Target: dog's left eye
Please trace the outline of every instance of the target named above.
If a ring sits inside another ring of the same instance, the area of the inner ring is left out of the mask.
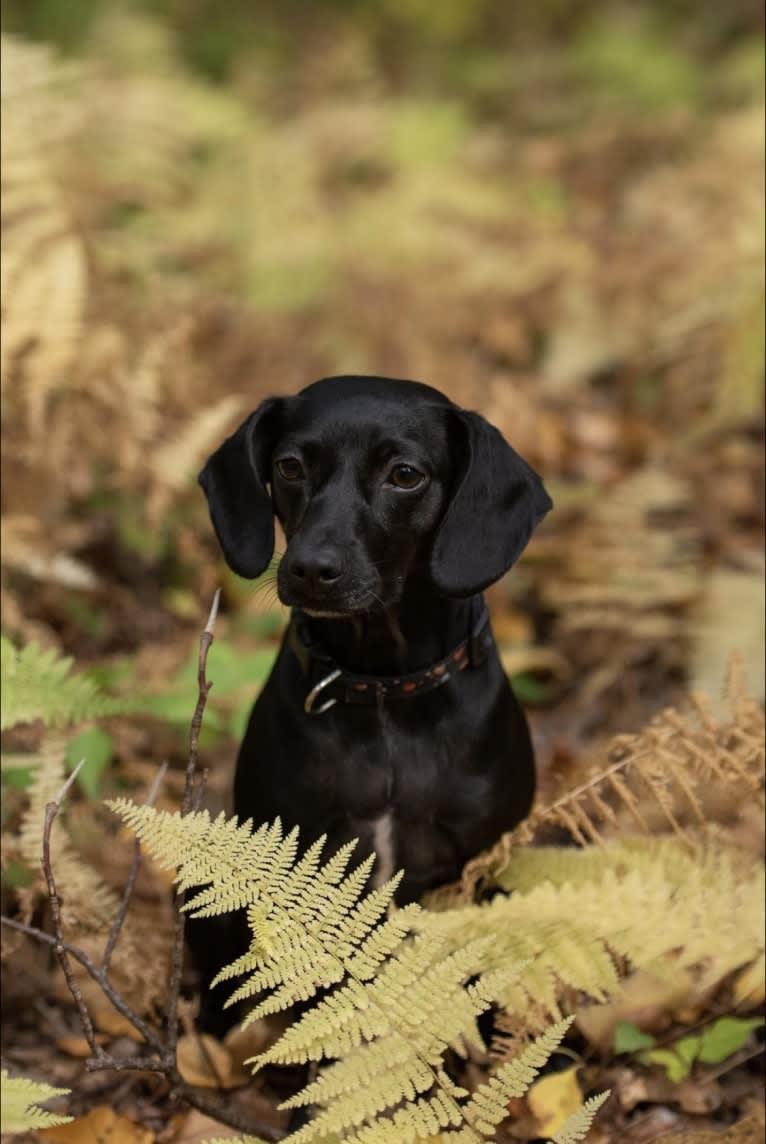
[[[302,464],[297,458],[291,457],[286,457],[275,462],[276,468],[280,475],[287,481],[296,481],[304,478],[304,472]]]
[[[413,466],[405,464],[397,464],[391,470],[386,481],[399,489],[411,490],[416,488],[426,480],[425,475]]]

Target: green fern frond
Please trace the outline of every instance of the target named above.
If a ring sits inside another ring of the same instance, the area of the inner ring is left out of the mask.
[[[11,1077],[4,1068],[0,1074],[0,1129],[1,1133],[19,1132],[65,1124],[72,1121],[73,1117],[54,1114],[35,1106],[56,1096],[68,1095],[71,1090],[57,1088],[22,1077]]]
[[[568,1117],[566,1121],[555,1133],[548,1144],[575,1144],[584,1139],[592,1124],[597,1112],[610,1096],[610,1090],[607,1090],[585,1101],[581,1107]]]
[[[60,657],[55,651],[44,651],[34,642],[19,649],[3,636],[0,640],[0,682],[3,698],[0,728],[5,729],[20,723],[42,720],[47,726],[60,727],[127,710],[126,701],[105,696],[93,681],[84,676],[71,673],[72,659]]]

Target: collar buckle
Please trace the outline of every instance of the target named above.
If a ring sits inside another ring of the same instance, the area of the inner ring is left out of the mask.
[[[304,711],[308,714],[318,715],[327,711],[339,701],[335,698],[328,699],[320,706],[315,709],[314,705],[318,697],[325,688],[329,686],[342,675],[342,670],[336,667],[322,679],[309,691],[304,702]]]

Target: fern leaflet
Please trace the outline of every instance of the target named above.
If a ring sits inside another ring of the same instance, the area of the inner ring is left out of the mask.
[[[476,1020],[503,988],[508,988],[519,970],[507,964],[477,978],[488,958],[491,941],[485,934],[459,948],[450,948],[449,935],[430,930],[416,904],[387,916],[399,877],[365,895],[372,859],[347,872],[354,846],[347,846],[321,865],[322,838],[297,860],[297,832],[284,836],[280,822],[253,830],[251,825],[197,811],[183,817],[118,799],[109,804],[139,837],[145,850],[165,867],[177,867],[176,883],[187,892],[186,911],[202,917],[228,909],[245,909],[253,936],[249,951],[219,973],[218,982],[244,977],[228,1002],[266,993],[249,1015],[250,1020],[314,998],[320,989],[330,989],[266,1051],[252,1061],[256,1070],[268,1064],[334,1060],[315,1081],[286,1103],[286,1107],[318,1106],[316,1117],[289,1138],[295,1144],[326,1143],[340,1133],[347,1144],[404,1144],[441,1133],[446,1139],[480,1144],[506,1115],[509,1097],[523,1092],[564,1035],[569,1022],[562,1022],[539,1038],[514,1062],[508,1063],[472,1097],[447,1075],[442,1059],[448,1047],[476,1037]]]
[[[38,1104],[57,1096],[68,1095],[70,1090],[57,1088],[22,1077],[11,1077],[4,1068],[0,1074],[0,1129],[3,1133],[20,1132],[31,1129],[36,1129],[65,1124],[72,1121],[73,1117],[56,1115],[38,1107]]]
[[[128,705],[126,701],[104,696],[94,682],[85,676],[71,673],[72,659],[60,657],[55,651],[44,651],[34,642],[19,649],[3,636],[0,640],[0,684],[2,688],[3,700],[0,728],[4,730],[19,723],[40,720],[50,727],[60,727],[126,710]]]

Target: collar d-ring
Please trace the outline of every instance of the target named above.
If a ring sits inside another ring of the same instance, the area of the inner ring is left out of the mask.
[[[335,680],[341,676],[342,672],[341,668],[336,668],[330,672],[311,689],[307,695],[304,704],[304,711],[308,714],[322,714],[328,710],[337,703],[337,699],[333,698],[328,699],[319,707],[315,709],[314,704],[317,698],[325,688],[332,684]]]

